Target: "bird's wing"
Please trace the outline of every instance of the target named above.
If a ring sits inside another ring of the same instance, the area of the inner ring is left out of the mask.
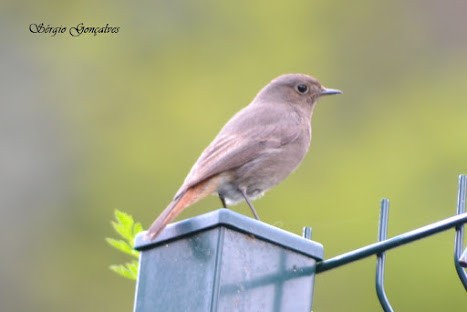
[[[267,115],[269,120],[260,120],[264,118],[259,115],[259,117],[251,116],[238,116],[242,123],[236,123],[233,127],[232,122],[237,116],[236,116],[226,125],[215,139],[203,152],[191,170],[175,198],[191,187],[206,179],[219,173],[227,171],[243,165],[254,159],[263,153],[290,143],[296,140],[301,133],[300,128],[297,122],[277,122],[273,116]]]

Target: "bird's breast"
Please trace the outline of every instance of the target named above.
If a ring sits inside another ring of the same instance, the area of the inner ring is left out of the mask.
[[[236,204],[242,201],[243,197],[239,189],[244,188],[249,198],[254,199],[261,196],[268,190],[280,183],[298,167],[304,158],[310,146],[311,132],[308,127],[291,143],[275,148],[266,149],[257,157],[237,168],[230,170],[230,178],[220,185],[217,191],[226,201],[228,205]]]

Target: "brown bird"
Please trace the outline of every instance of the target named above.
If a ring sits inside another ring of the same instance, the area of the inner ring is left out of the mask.
[[[210,145],[205,149],[191,170],[170,204],[154,222],[146,235],[152,240],[184,209],[212,193],[218,194],[224,207],[237,204],[243,200],[247,202],[256,218],[259,219],[251,201],[261,196],[268,190],[277,185],[297,168],[309,149],[311,137],[311,118],[316,103],[320,96],[343,93],[338,90],[325,88],[315,78],[302,74],[286,74],[275,79],[261,90],[250,104],[231,118]]]

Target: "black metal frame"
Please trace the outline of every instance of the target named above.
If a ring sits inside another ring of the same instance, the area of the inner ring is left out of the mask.
[[[467,175],[460,175],[459,180],[457,204],[457,211],[456,215],[394,237],[387,239],[387,234],[389,203],[389,199],[382,199],[379,226],[378,242],[317,263],[316,266],[316,273],[321,273],[338,267],[373,255],[377,255],[376,276],[376,292],[381,305],[384,311],[393,311],[393,310],[385,293],[384,286],[385,252],[390,249],[436,234],[454,227],[456,232],[455,239],[454,264],[459,277],[467,292],[467,274],[464,268],[467,267],[467,247],[463,253],[464,224],[467,223],[466,203]],[[310,233],[311,229],[305,227],[304,232],[306,238],[311,237]]]

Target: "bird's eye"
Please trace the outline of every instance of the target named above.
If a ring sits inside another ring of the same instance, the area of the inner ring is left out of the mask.
[[[297,86],[297,90],[301,93],[303,93],[307,92],[308,88],[308,86],[304,84],[300,84]]]

